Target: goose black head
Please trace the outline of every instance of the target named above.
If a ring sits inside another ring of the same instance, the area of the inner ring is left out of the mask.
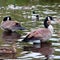
[[[47,28],[48,28],[49,24],[46,22],[50,20],[53,21],[53,17],[49,16],[47,16],[44,21],[44,27]]]
[[[4,17],[3,21],[11,20],[11,17],[9,16],[5,16],[7,17]]]

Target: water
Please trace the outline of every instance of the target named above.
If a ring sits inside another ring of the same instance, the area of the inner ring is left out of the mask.
[[[42,43],[42,47],[41,48],[39,43],[35,44],[31,43],[32,42],[28,43],[25,43],[21,42],[26,35],[31,31],[38,28],[44,27],[43,24],[44,18],[49,15],[53,16],[55,18],[59,18],[60,17],[60,13],[59,9],[60,11],[60,7],[59,3],[53,3],[52,5],[46,4],[48,5],[42,5],[35,3],[37,4],[33,3],[36,5],[32,5],[32,4],[29,6],[30,5],[26,6],[18,6],[18,5],[14,7],[14,5],[13,4],[9,4],[5,7],[6,6],[0,7],[0,11],[1,19],[0,17],[1,21],[0,22],[1,22],[4,16],[8,16],[8,15],[12,17],[13,20],[17,20],[18,21],[25,27],[26,27],[26,30],[24,31],[20,31],[14,32],[10,34],[8,34],[0,29],[0,36],[1,34],[0,39],[0,44],[1,42],[0,46],[13,46],[11,45],[15,44],[17,50],[16,57],[17,59],[26,60],[43,60],[47,58],[51,60],[53,59],[54,60],[56,59],[57,60],[59,59],[60,60],[60,35],[59,37],[58,33],[60,29],[60,25],[58,24],[53,24],[54,30],[54,34],[53,32],[52,38],[50,38],[48,43]],[[40,21],[32,21],[31,16],[32,16],[32,12],[34,9],[36,13],[40,15],[39,20]],[[5,58],[7,57],[2,57]],[[10,56],[9,57],[10,59]]]

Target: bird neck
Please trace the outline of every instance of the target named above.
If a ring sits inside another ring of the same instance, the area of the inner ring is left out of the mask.
[[[47,20],[45,20],[44,23],[44,27],[47,28],[48,28],[49,24],[48,25]]]
[[[49,25],[48,27],[49,31],[53,34],[53,32],[54,30],[52,25]]]
[[[48,29],[50,29],[48,30],[52,33],[50,34],[53,34],[53,27],[50,23],[49,25],[45,19],[44,23],[44,27]]]

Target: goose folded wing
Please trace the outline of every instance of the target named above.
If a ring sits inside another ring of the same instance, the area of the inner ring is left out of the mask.
[[[40,40],[46,40],[50,38],[51,38],[51,33],[48,29],[44,28],[39,28],[41,29],[38,29],[34,31],[29,34],[28,38],[31,38],[32,36],[38,38],[40,38]]]

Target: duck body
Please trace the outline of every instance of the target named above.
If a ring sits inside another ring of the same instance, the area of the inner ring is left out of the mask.
[[[7,30],[6,29],[14,31],[17,30],[18,27],[20,27],[20,25],[18,22],[14,21],[5,21],[7,22],[2,22],[1,27],[3,30]],[[19,24],[19,25],[15,25],[18,24]]]
[[[47,41],[50,37],[51,39],[52,34],[48,29],[44,28],[40,28],[28,34],[26,38],[23,40],[28,42],[30,40],[41,40],[43,42]]]
[[[31,32],[29,37],[31,37],[31,36],[39,38],[40,40],[44,40],[45,41],[50,38],[52,34],[48,29],[44,28],[40,28],[36,30],[32,32]]]
[[[24,29],[20,24],[18,21],[13,21],[8,19],[9,17],[6,18],[6,16],[1,23],[1,29],[4,30],[9,30],[13,31],[20,30],[24,30]]]
[[[53,34],[53,28],[52,25],[50,24],[50,20],[46,20],[44,21],[44,26],[45,26],[45,28],[40,28],[35,30],[35,31],[30,32],[23,40],[23,41],[28,42],[29,40],[40,40],[41,42],[44,42],[47,41],[49,38],[51,38],[52,35]],[[48,21],[49,24],[51,25],[48,25],[47,22]],[[50,16],[49,19],[50,19]],[[47,17],[48,18],[48,17]],[[46,23],[46,24],[45,24]]]

